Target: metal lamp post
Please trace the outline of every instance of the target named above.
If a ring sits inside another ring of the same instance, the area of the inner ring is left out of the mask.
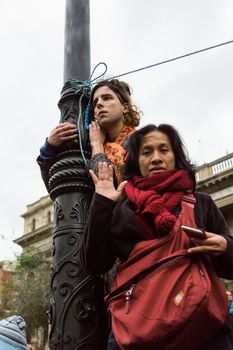
[[[90,73],[89,7],[89,0],[66,0],[66,7],[64,78],[65,83],[58,106],[61,112],[60,122],[68,121],[78,125],[79,135],[78,140],[65,143],[50,169],[49,190],[50,195],[54,202],[53,250],[53,265],[51,283],[51,303],[49,315],[50,319],[50,330],[49,345],[52,350],[104,350],[106,346],[106,313],[103,300],[103,286],[101,278],[89,275],[81,267],[79,256],[79,249],[83,236],[84,226],[86,222],[93,191],[93,187],[87,172],[85,163],[90,157],[90,148],[87,131],[84,126],[85,110],[88,102],[89,92],[83,85],[83,81],[89,79]],[[70,81],[66,79],[75,79]]]

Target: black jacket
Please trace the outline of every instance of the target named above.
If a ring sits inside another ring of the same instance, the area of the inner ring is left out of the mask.
[[[117,203],[105,197],[95,193],[91,204],[88,221],[84,231],[84,237],[80,252],[83,267],[90,273],[105,273],[110,269],[117,258],[122,261],[126,260],[130,252],[136,243],[147,239],[143,232],[136,223],[133,214],[133,205],[127,197],[123,197]],[[194,212],[197,226],[211,232],[222,235],[226,238],[228,243],[226,252],[220,256],[212,258],[213,263],[215,270],[219,277],[229,279],[233,279],[233,239],[223,216],[210,196],[206,194],[196,192],[194,194],[196,198],[196,202]]]

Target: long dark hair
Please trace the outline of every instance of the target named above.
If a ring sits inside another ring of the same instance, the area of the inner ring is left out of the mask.
[[[93,101],[94,95],[97,89],[101,87],[106,86],[110,88],[118,97],[122,105],[127,104],[128,108],[128,112],[124,115],[124,124],[130,125],[135,127],[139,125],[140,121],[140,113],[135,105],[132,105],[131,97],[131,93],[129,85],[125,82],[124,81],[120,81],[117,79],[114,79],[110,80],[103,80],[99,82],[99,83],[95,85],[91,93],[91,105],[90,109],[92,118],[94,117],[94,112]]]
[[[167,135],[170,141],[175,157],[175,163],[176,169],[188,170],[190,176],[195,184],[195,172],[196,168],[195,164],[190,161],[188,154],[185,148],[181,137],[178,132],[173,126],[166,124],[161,124],[157,126],[153,124],[149,124],[133,133],[130,137],[128,147],[128,156],[124,168],[124,177],[127,181],[134,176],[141,176],[139,165],[139,153],[141,144],[144,136],[153,131],[158,131],[163,133]]]

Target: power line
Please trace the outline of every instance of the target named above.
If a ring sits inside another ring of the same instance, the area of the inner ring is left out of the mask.
[[[173,61],[181,59],[197,54],[201,53],[205,51],[211,50],[225,45],[231,44],[233,43],[233,39],[229,41],[225,42],[215,45],[208,47],[195,51],[179,56],[163,61],[153,64],[140,68],[130,71],[117,75],[111,78],[110,79],[110,80],[134,73],[147,69],[164,64],[169,63]],[[102,62],[100,63],[103,64],[106,66],[106,64]]]

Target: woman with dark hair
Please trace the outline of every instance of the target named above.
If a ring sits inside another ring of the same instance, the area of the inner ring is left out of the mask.
[[[92,121],[89,126],[89,133],[92,152],[92,157],[88,165],[92,170],[97,171],[98,162],[105,161],[109,164],[113,164],[117,184],[122,181],[122,167],[124,164],[127,151],[128,139],[129,135],[135,131],[135,127],[139,125],[140,119],[140,114],[132,103],[130,89],[128,83],[115,79],[110,80],[104,80],[95,85],[92,91],[90,99],[90,116]],[[65,122],[53,128],[41,149],[37,161],[41,168],[42,176],[45,181],[48,189],[46,172],[48,172],[48,168],[51,164],[51,160],[56,157],[59,151],[59,147],[65,142],[77,138],[77,126],[71,123]]]
[[[233,240],[223,216],[216,206],[211,197],[206,194],[195,192],[195,167],[189,160],[178,132],[170,125],[163,124],[158,126],[149,125],[137,131],[131,135],[129,143],[129,152],[126,162],[124,175],[127,180],[121,183],[116,190],[113,184],[113,167],[105,162],[98,163],[98,176],[90,169],[91,176],[95,185],[95,192],[90,209],[89,218],[84,234],[84,238],[80,253],[83,266],[90,273],[104,273],[109,270],[118,257],[121,262],[114,282],[112,294],[107,298],[109,307],[112,313],[122,302],[125,307],[122,318],[115,321],[113,313],[112,318],[113,332],[110,336],[108,349],[171,349],[175,350],[188,349],[196,350],[205,349],[229,349],[228,338],[228,328],[224,323],[227,318],[228,306],[225,290],[222,298],[217,301],[224,312],[223,319],[217,328],[208,321],[196,320],[197,325],[188,333],[189,345],[175,345],[182,337],[189,322],[185,322],[173,339],[169,332],[174,323],[167,326],[164,338],[161,333],[156,339],[161,345],[151,345],[146,336],[139,345],[136,339],[144,322],[151,317],[146,317],[140,327],[137,322],[138,314],[134,314],[134,307],[138,308],[135,297],[139,293],[143,302],[143,294],[147,295],[150,285],[137,286],[137,282],[131,277],[132,269],[125,273],[131,264],[135,264],[135,272],[141,260],[147,261],[152,253],[153,263],[181,251],[186,260],[196,263],[196,260],[207,261],[219,277],[233,279]],[[189,285],[186,298],[186,291],[181,290],[174,301],[176,307],[181,303],[188,308],[193,302],[194,294],[188,295],[192,290]],[[168,293],[164,283],[155,286],[153,300],[148,300],[149,314],[154,302],[166,303],[160,296]],[[188,236],[189,231],[181,228],[183,224],[199,228],[199,233],[203,236]],[[131,320],[131,324],[135,329],[127,334],[123,340],[119,334],[127,329],[126,320]],[[125,292],[120,283],[123,279],[129,280]],[[169,273],[180,264],[175,264],[169,268]],[[196,290],[202,290],[202,284]],[[149,254],[143,253],[146,248]],[[124,295],[121,302],[120,295]],[[144,268],[150,269],[150,265]]]
[[[144,136],[150,132],[157,131],[166,134],[169,138],[171,145],[172,149],[174,150],[176,163],[174,168],[179,169],[188,170],[193,180],[195,180],[195,166],[189,161],[188,156],[184,147],[181,137],[176,129],[174,129],[171,125],[165,124],[161,124],[158,126],[152,125],[154,124],[149,124],[139,130],[131,140],[131,144],[130,147],[131,151],[128,157],[127,163],[126,163],[124,172],[125,174],[125,179],[129,179],[135,176],[141,176],[139,164],[139,151],[140,145]]]

